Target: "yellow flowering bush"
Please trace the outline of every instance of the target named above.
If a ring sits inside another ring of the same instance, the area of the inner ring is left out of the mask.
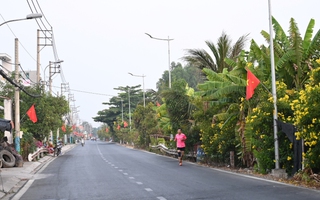
[[[273,112],[274,111],[273,98],[270,93],[266,93],[265,91],[259,94],[260,99],[266,99],[269,101],[260,101],[249,113],[246,119],[246,136],[251,138],[251,149],[253,152],[256,159],[257,157],[257,166],[254,168],[261,173],[266,173],[272,169],[275,167],[274,159],[275,158],[274,145]],[[278,119],[284,122],[291,123],[293,122],[293,113],[291,109],[290,104],[292,98],[291,94],[287,90],[287,86],[282,82],[277,82],[277,98]],[[290,145],[291,143],[284,132],[278,131],[279,150],[280,158],[280,163],[282,168],[286,168],[288,172],[291,172],[293,161],[292,159],[287,159],[293,157],[293,151]]]
[[[303,139],[306,150],[304,157],[306,162],[305,165],[314,168],[319,168],[320,164],[320,101],[320,67],[311,71],[309,82],[305,86],[305,88],[298,93],[298,98],[291,102],[290,106],[294,113],[294,118],[293,118],[295,126],[298,128],[298,132],[296,132],[296,139]]]

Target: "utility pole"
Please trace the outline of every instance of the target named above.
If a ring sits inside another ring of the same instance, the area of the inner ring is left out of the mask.
[[[128,88],[128,94],[129,102],[128,100],[129,104],[129,120],[130,132],[131,130],[131,107],[130,103],[131,105],[130,98],[130,88]]]
[[[168,38],[166,39],[162,38],[158,38],[154,37],[147,33],[144,33],[147,35],[152,39],[166,41],[168,42],[168,62],[169,70],[168,68],[169,72],[168,70],[169,74],[169,88],[171,88],[171,71],[170,56],[170,41],[175,40],[173,39],[168,36]]]
[[[20,89],[17,87],[15,87],[14,99],[15,107],[15,147],[16,151],[20,153]],[[15,38],[15,80],[17,84],[19,81],[19,73],[20,75],[19,68],[19,56],[18,47],[19,43],[18,38]]]
[[[122,119],[122,123],[124,119],[123,118],[123,99],[121,97],[121,105]]]
[[[52,78],[51,73],[51,66],[52,62],[50,60],[49,62],[49,93],[52,94],[52,79],[51,76]]]
[[[38,28],[37,33],[37,84],[41,83],[40,82],[40,31]]]

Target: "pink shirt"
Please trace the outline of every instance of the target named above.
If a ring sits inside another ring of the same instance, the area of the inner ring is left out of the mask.
[[[183,133],[179,133],[181,134],[177,134],[176,133],[175,138],[174,140],[178,143],[176,143],[178,148],[182,148],[185,147],[185,141],[183,141],[187,139],[187,138],[185,134]]]

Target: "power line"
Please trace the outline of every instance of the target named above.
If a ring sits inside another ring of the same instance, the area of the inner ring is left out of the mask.
[[[26,73],[24,69],[23,69],[21,64],[16,64],[18,65],[19,65],[19,66],[21,70],[25,76],[26,77],[30,80],[30,83],[31,81],[34,85],[36,84],[38,83],[36,83],[30,79],[29,78]],[[16,65],[15,63],[9,62],[5,60],[2,60],[2,62],[5,62],[12,65]],[[1,67],[9,73],[11,73],[13,72],[5,68],[1,65],[0,66]],[[20,74],[19,73],[19,77],[26,81],[28,81]]]
[[[79,92],[84,93],[96,95],[105,96],[110,96],[114,97],[115,95],[106,94],[100,93],[98,93],[86,91],[74,89],[68,89],[71,91]],[[61,88],[58,86],[51,86],[55,88]]]
[[[31,54],[20,41],[19,39],[18,41],[19,43],[29,56],[35,61],[37,60],[31,55]],[[9,25],[10,24],[6,24],[6,25],[9,29],[15,38],[18,38]],[[0,13],[0,15],[4,22],[5,21],[6,21],[2,15]]]
[[[40,5],[39,6],[38,0],[36,0],[38,6],[40,10],[43,15],[44,18],[50,27],[52,27],[50,23],[49,23],[47,19],[43,13],[43,12]]]

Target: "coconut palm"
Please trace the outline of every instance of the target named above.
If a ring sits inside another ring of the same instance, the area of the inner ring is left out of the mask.
[[[186,55],[182,59],[187,62],[191,65],[195,66],[201,69],[206,68],[210,69],[216,72],[222,72],[226,67],[229,71],[233,68],[225,62],[225,58],[230,58],[236,60],[237,57],[243,49],[247,40],[248,34],[240,37],[234,45],[232,45],[232,41],[228,35],[224,32],[221,33],[223,34],[219,37],[216,45],[210,41],[205,41],[206,45],[208,46],[212,53],[213,57],[209,54],[211,53],[203,49],[190,49],[186,50]]]

